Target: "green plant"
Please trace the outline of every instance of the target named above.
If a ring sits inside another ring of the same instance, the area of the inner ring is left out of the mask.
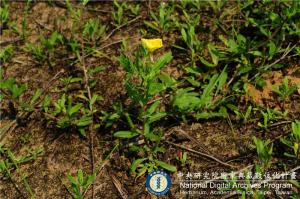
[[[21,164],[24,164],[30,161],[35,160],[43,153],[42,149],[33,150],[27,149],[28,153],[24,156],[16,157],[14,153],[8,148],[6,148],[2,145],[0,145],[0,155],[4,158],[2,159],[1,157],[0,164],[0,174],[5,178],[3,179],[7,178],[13,181],[13,173],[14,169],[15,169],[17,173],[21,178],[25,187],[26,190],[30,196],[30,198],[35,198],[35,195],[32,190],[27,180],[27,176],[24,175],[19,168]]]
[[[5,47],[0,49],[0,61],[6,62],[12,57],[14,50],[12,45],[9,45]]]
[[[173,6],[170,6],[164,3],[161,3],[157,14],[151,10],[150,15],[153,21],[152,22],[146,21],[144,22],[146,26],[150,27],[152,29],[157,31],[161,33],[166,33],[172,26],[172,20],[171,22],[172,15],[174,8]]]
[[[130,11],[132,14],[136,16],[140,14],[140,11],[141,9],[139,4],[125,4],[125,9]]]
[[[187,158],[188,160],[187,153],[188,152],[183,152],[181,156],[176,157],[176,161],[177,159],[181,164],[181,166],[185,166],[187,163]]]
[[[84,109],[83,104],[81,103],[76,103],[74,104],[71,96],[68,96],[68,99],[66,99],[66,95],[64,93],[59,100],[58,98],[58,101],[54,103],[54,110],[50,111],[47,111],[55,118],[56,125],[57,127],[62,128],[74,127],[79,130],[79,131],[82,136],[86,136],[85,129],[86,125],[87,126],[94,122],[93,121],[91,116],[90,113],[84,114],[80,114]],[[94,98],[93,103],[96,99],[98,98]]]
[[[103,124],[105,124],[105,128],[107,128],[111,126],[117,121],[120,119],[123,114],[123,107],[121,103],[114,103],[112,107],[113,110],[109,112],[104,111],[100,111],[102,112],[102,116],[101,114],[100,118]]]
[[[5,25],[8,21],[9,17],[9,7],[7,3],[6,5],[5,1],[2,5],[1,3],[0,12],[0,24],[1,30],[2,32],[2,27],[3,29]]]
[[[189,51],[191,55],[191,61],[193,66],[195,67],[196,57],[196,53],[202,50],[203,46],[202,42],[199,40],[198,39],[196,34],[195,33],[195,26],[193,25],[187,24],[187,27],[181,29],[181,35],[183,39],[183,40],[189,49]],[[174,46],[177,47],[178,49],[178,46]]]
[[[13,99],[18,99],[23,92],[27,89],[27,85],[26,84],[22,84],[18,85],[15,80],[15,78],[10,78],[6,80],[1,80],[0,89],[3,90],[8,90],[10,95],[12,98]],[[2,96],[3,98],[3,95]]]
[[[259,161],[258,162],[257,169],[258,167],[261,168],[257,170],[262,171],[263,171],[270,166],[272,158],[273,158],[272,156],[273,148],[273,144],[268,140],[265,141],[255,137],[253,137],[253,139],[257,153]]]
[[[216,13],[220,12],[222,8],[226,3],[226,1],[218,0],[214,1],[208,1],[208,2],[213,9],[215,13]]]
[[[121,25],[126,22],[126,18],[124,16],[124,8],[126,3],[125,2],[120,4],[120,3],[117,2],[119,1],[114,0],[114,11],[112,13],[113,18],[115,22],[116,27],[117,26],[121,26]]]
[[[293,150],[293,154],[285,152],[284,154],[289,157],[296,158],[298,161],[300,158],[299,156],[300,152],[300,146],[299,148],[300,142],[300,122],[298,121],[296,121],[292,123],[292,130],[290,136],[287,138],[283,138],[282,137],[281,142]]]
[[[250,104],[248,107],[245,113],[244,113],[241,111],[240,110],[238,107],[232,104],[227,104],[226,106],[230,109],[236,114],[239,119],[242,119],[243,123],[247,123],[251,115],[252,110],[252,106]]]
[[[190,7],[190,10],[197,11],[204,5],[205,5],[205,3],[201,1],[187,0],[183,0],[179,2],[181,3],[180,7],[183,11],[186,10],[188,10]],[[179,6],[176,1],[175,1],[177,6]]]
[[[30,7],[30,5],[32,2],[32,0],[26,0],[26,4],[24,9],[24,13],[22,19],[21,26],[22,24],[21,29],[21,34],[20,34],[23,40],[24,38],[24,40],[27,39],[27,29],[28,23],[27,23],[28,21],[27,20]]]
[[[143,175],[146,171],[150,172],[160,167],[173,172],[177,169],[175,167],[159,160],[158,159],[158,155],[166,150],[160,146],[160,143],[163,133],[160,129],[153,128],[153,123],[158,121],[165,117],[168,114],[158,108],[161,103],[159,100],[152,103],[151,99],[174,84],[171,78],[165,75],[159,75],[161,70],[167,63],[171,61],[172,57],[171,53],[167,53],[163,55],[155,61],[153,61],[145,48],[139,48],[136,53],[133,61],[128,57],[122,54],[119,58],[120,63],[125,69],[126,73],[125,82],[125,86],[128,94],[136,108],[138,108],[138,114],[136,118],[132,118],[129,113],[123,113],[130,128],[130,130],[120,131],[115,132],[114,136],[118,138],[128,139],[141,136],[145,139],[145,144],[141,147],[135,145],[131,147],[131,150],[138,152],[147,153],[147,158],[137,158],[132,164],[131,169],[131,173],[133,173],[138,169],[138,176]],[[138,128],[140,124],[144,127],[142,129]],[[137,121],[135,125],[133,121]]]
[[[222,101],[217,98],[215,98],[226,83],[227,77],[226,67],[220,74],[215,74],[211,76],[207,77],[208,83],[202,85],[202,91],[195,92],[193,87],[184,88],[182,89],[178,89],[172,100],[172,106],[181,113],[185,114],[192,113],[195,118],[200,119],[206,119],[214,117],[227,117],[227,112],[225,107],[219,106]],[[217,107],[221,107],[218,112],[213,112]]]
[[[263,122],[259,122],[258,125],[259,126],[265,129],[266,131],[268,128],[269,124],[279,119],[286,118],[288,113],[288,110],[284,111],[283,113],[274,109],[269,109],[268,107],[266,111],[262,111],[261,109],[261,113],[263,117]]]
[[[82,0],[82,3],[84,6],[87,5],[90,0]]]
[[[46,59],[50,67],[52,67],[54,63],[53,64],[53,60],[56,50],[56,46],[57,48],[58,44],[63,42],[63,39],[61,35],[56,31],[54,31],[50,36],[49,38],[44,38],[46,37],[42,36],[40,38],[41,43],[39,44],[33,44],[27,43],[26,46],[26,50],[32,54],[35,59],[39,62],[44,62]]]
[[[67,175],[69,181],[70,181],[72,188],[73,189],[69,191],[75,199],[84,199],[84,193],[87,188],[95,181],[96,175],[95,173],[91,175],[86,175],[80,168],[77,172],[77,176],[75,177],[74,177],[70,174]]]
[[[295,84],[290,86],[289,83],[288,77],[285,77],[283,80],[282,84],[278,86],[274,86],[273,91],[278,95],[280,99],[283,103],[284,105],[285,103],[287,98],[296,91],[298,86]]]
[[[76,22],[79,22],[81,15],[82,12],[81,9],[74,9],[73,5],[70,3],[70,0],[66,0],[66,4],[67,8],[71,15],[73,19],[75,19]],[[83,3],[84,6],[86,2],[87,4],[86,0],[84,0]]]
[[[90,42],[95,45],[96,45],[96,41],[97,41],[105,36],[106,26],[101,24],[98,20],[93,19],[89,19],[84,26],[83,31],[83,36]]]

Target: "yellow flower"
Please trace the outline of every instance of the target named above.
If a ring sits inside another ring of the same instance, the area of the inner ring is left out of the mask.
[[[143,46],[150,52],[152,52],[158,49],[163,47],[163,44],[161,39],[143,39],[142,37],[141,41]]]

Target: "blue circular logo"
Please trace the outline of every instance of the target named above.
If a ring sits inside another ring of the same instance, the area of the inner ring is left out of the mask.
[[[151,172],[147,177],[146,182],[146,187],[149,192],[157,196],[161,196],[166,194],[170,189],[171,185],[171,179],[169,175],[166,172],[162,171],[153,171],[155,172]]]

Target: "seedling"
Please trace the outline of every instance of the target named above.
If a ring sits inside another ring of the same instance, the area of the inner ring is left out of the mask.
[[[90,19],[84,26],[83,35],[91,44],[96,45],[96,41],[97,41],[102,38],[103,38],[105,34],[106,26],[101,24],[98,20],[94,19]]]
[[[288,110],[287,110],[284,112],[283,113],[276,110],[271,109],[267,108],[268,109],[264,112],[265,111],[261,111],[261,113],[263,117],[263,122],[259,122],[258,125],[259,126],[265,129],[266,131],[268,128],[269,124],[279,119],[286,118],[288,113]]]
[[[124,8],[126,3],[118,3],[118,1],[114,0],[114,10],[112,14],[116,26],[120,26],[124,23],[126,22],[126,18],[124,16]]]
[[[69,190],[69,191],[74,199],[84,199],[84,193],[87,188],[94,182],[96,178],[96,174],[95,173],[91,175],[86,175],[80,168],[77,172],[77,175],[78,176],[74,177],[70,174],[67,175],[69,181],[70,181],[72,188],[72,190]]]
[[[292,123],[292,130],[290,136],[287,138],[283,138],[282,137],[281,142],[287,146],[292,149],[293,153],[289,153],[285,152],[284,154],[289,157],[296,158],[297,162],[300,158],[300,155],[299,157],[300,151],[300,146],[299,148],[300,142],[300,122],[298,121],[296,121]]]
[[[9,8],[8,4],[3,4],[5,5],[1,5],[0,10],[0,22],[1,32],[2,30],[2,29],[5,25],[7,22],[9,18]]]
[[[193,25],[187,24],[187,27],[181,29],[181,35],[183,39],[183,40],[189,49],[189,51],[191,55],[191,61],[193,66],[195,66],[196,58],[196,53],[200,51],[198,50],[201,50],[203,46],[202,42],[198,40],[197,36],[195,33],[195,28]],[[176,45],[175,47],[177,47]]]
[[[218,100],[214,100],[214,96],[217,96],[218,92],[222,89],[226,82],[227,76],[226,67],[220,74],[216,74],[208,78],[208,84],[203,85],[203,90],[201,94],[198,92],[194,92],[192,87],[183,89],[178,89],[174,97],[173,96],[172,104],[175,109],[184,114],[191,113],[198,119],[207,119],[213,117],[227,117],[227,112],[225,108],[220,107],[219,112],[210,112],[219,106]]]
[[[42,42],[39,44],[29,44],[29,42],[26,46],[26,50],[32,54],[35,59],[39,62],[43,62],[43,61],[47,60],[49,67],[53,67],[53,60],[56,50],[56,48],[58,44],[63,42],[62,36],[56,31],[52,33],[49,38],[44,38],[46,37],[41,36],[40,41]]]
[[[187,164],[187,160],[188,156],[187,158],[187,152],[182,152],[184,153],[180,153],[178,157],[176,157],[176,161],[177,159],[181,164],[182,168],[183,167]]]
[[[181,2],[181,6],[182,10],[187,10],[189,8],[192,10],[198,11],[203,5],[206,5],[201,1],[185,0],[181,0],[183,1],[179,1]]]
[[[289,83],[288,77],[285,77],[283,80],[282,84],[279,86],[275,86],[273,89],[273,90],[279,97],[281,102],[282,101],[283,103],[283,108],[285,104],[287,98],[297,90],[297,85],[295,84],[290,86]]]
[[[76,22],[78,22],[81,16],[81,10],[79,9],[74,9],[74,8],[70,2],[70,0],[66,0],[66,4],[67,8],[71,15],[73,19],[75,19]],[[86,1],[83,1],[83,5],[85,2]]]
[[[123,107],[121,103],[114,103],[112,107],[113,110],[109,112],[102,111],[102,116],[100,116],[101,121],[105,124],[105,128],[107,128],[111,126],[120,119],[124,112]]]
[[[9,78],[9,79],[1,81],[0,87],[1,91],[2,89],[4,90],[8,90],[10,94],[10,95],[14,100],[19,98],[22,93],[27,89],[27,85],[26,84],[22,84],[18,85],[15,80],[15,78]]]
[[[83,115],[80,114],[81,110],[83,109],[83,105],[80,103],[73,104],[73,101],[71,96],[70,95],[66,101],[66,96],[64,93],[58,101],[54,103],[55,109],[50,112],[53,117],[58,118],[55,120],[57,128],[61,128],[76,127],[79,131],[82,136],[86,136],[85,129],[85,127],[89,125],[93,122],[92,118],[89,114]]]
[[[155,12],[151,11],[150,15],[153,21],[154,22],[150,22],[146,21],[144,22],[146,26],[150,27],[152,29],[157,31],[161,33],[166,33],[172,26],[171,20],[172,14],[174,8],[171,6],[166,5],[165,3],[161,3],[159,8],[159,12],[157,15]]]
[[[244,113],[241,111],[240,110],[238,107],[232,104],[227,104],[226,106],[232,110],[237,116],[237,117],[243,121],[243,123],[247,123],[248,122],[252,112],[252,107],[251,105],[249,106],[248,107],[245,113]]]
[[[134,16],[136,16],[140,14],[140,11],[141,9],[139,4],[133,5],[135,4],[125,4],[125,9],[130,11]]]
[[[30,198],[35,198],[35,195],[30,186],[27,180],[27,178],[21,171],[19,167],[22,164],[24,164],[30,161],[34,160],[43,153],[43,149],[32,150],[28,150],[28,154],[24,156],[16,157],[14,153],[8,148],[6,148],[1,145],[0,146],[0,155],[6,158],[0,160],[0,174],[4,177],[13,180],[13,169],[16,169],[17,174],[19,175],[22,180],[26,190],[30,196]]]
[[[6,62],[12,57],[13,53],[14,49],[13,51],[13,46],[11,45],[8,46],[0,49],[0,61]]]
[[[270,166],[272,158],[273,146],[273,144],[268,140],[265,141],[255,137],[253,137],[253,139],[256,149],[259,161],[258,160],[258,165],[262,170],[263,171]]]

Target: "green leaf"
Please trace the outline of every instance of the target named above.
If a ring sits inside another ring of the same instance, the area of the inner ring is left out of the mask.
[[[19,86],[16,84],[15,83],[11,89],[12,95],[12,96],[14,99],[18,98],[27,88],[26,84],[22,84]]]
[[[126,55],[121,55],[118,59],[120,63],[124,68],[126,71],[126,72],[133,73],[136,71],[134,70],[133,69],[132,64],[128,57],[124,56]]]
[[[159,77],[160,81],[163,83],[166,88],[172,87],[173,86],[177,84],[175,83],[177,83],[175,79],[171,77],[167,74],[161,74]]]
[[[176,94],[173,100],[173,106],[178,108],[179,110],[183,112],[187,112],[192,111],[199,107],[201,103],[201,101],[199,97],[199,94],[195,92],[189,92],[194,89],[192,88],[184,88],[186,89],[181,89],[177,90]]]
[[[35,93],[30,102],[30,105],[33,105],[37,99],[41,96],[42,92],[41,88],[40,90],[39,88]]]
[[[150,118],[148,120],[149,124],[150,124],[161,119],[167,115],[168,114],[164,112],[161,112],[157,113],[153,114],[155,115],[150,116]]]
[[[151,74],[153,74],[153,76],[157,74],[159,71],[160,73],[161,68],[165,66],[167,63],[171,61],[173,57],[172,58],[172,54],[173,53],[170,52],[166,53],[159,58],[151,67]]]
[[[214,65],[216,66],[218,64],[219,58],[219,53],[216,49],[215,46],[214,46],[210,44],[208,44],[208,49],[212,59]]]
[[[275,43],[271,41],[268,45],[269,49],[269,56],[270,56],[269,60],[273,57],[276,51],[276,47]]]
[[[114,133],[114,137],[122,138],[126,138],[129,139],[135,137],[139,135],[137,132],[127,131],[119,131]]]
[[[77,173],[78,179],[79,184],[82,185],[84,180],[83,173],[83,172],[80,168]]]
[[[86,133],[84,128],[79,128],[79,132],[82,136],[86,137]]]
[[[157,101],[153,103],[146,111],[146,115],[152,115],[158,107],[160,105],[160,101]]]
[[[152,96],[157,94],[163,91],[164,89],[165,91],[165,88],[163,84],[161,83],[154,82],[150,83],[148,92],[150,93],[148,94]]]
[[[199,87],[201,84],[199,81],[195,80],[196,79],[192,76],[187,77],[186,79],[191,85],[195,87]]]
[[[12,88],[15,83],[15,78],[10,78],[0,83],[0,88],[3,89],[8,89]]]
[[[178,169],[174,166],[162,161],[156,160],[154,160],[157,165],[171,172],[176,172],[177,170]]]
[[[187,36],[186,32],[184,28],[181,29],[181,34],[184,41],[187,43]]]
[[[93,122],[92,117],[83,116],[78,120],[76,122],[76,126],[81,127],[83,127],[88,125],[92,123]]]
[[[134,160],[131,166],[130,170],[130,174],[133,174],[136,170],[139,165],[143,162],[149,158],[140,158],[142,159],[138,159]]]
[[[67,176],[70,182],[75,185],[77,184],[77,181],[76,180],[72,175],[68,174]]]
[[[71,107],[68,111],[68,115],[71,116],[69,117],[74,116],[72,115],[76,113],[81,109],[82,105],[81,103],[77,103],[76,105]]]
[[[158,27],[153,23],[146,21],[144,21],[144,24],[149,27],[159,32],[160,31]]]
[[[205,66],[210,67],[214,67],[217,65],[215,64],[210,63],[204,59],[203,57],[200,57],[200,60]]]
[[[207,119],[219,117],[225,118],[229,116],[228,115],[227,110],[223,107],[222,106],[218,112],[201,112],[196,114],[195,117],[198,119]]]
[[[145,164],[139,171],[139,172],[136,178],[137,178],[145,174],[148,168],[147,164],[146,166]]]
[[[91,111],[93,107],[93,105],[96,101],[98,99],[98,95],[96,93],[95,96],[94,94],[92,98],[89,102],[89,107]]]

